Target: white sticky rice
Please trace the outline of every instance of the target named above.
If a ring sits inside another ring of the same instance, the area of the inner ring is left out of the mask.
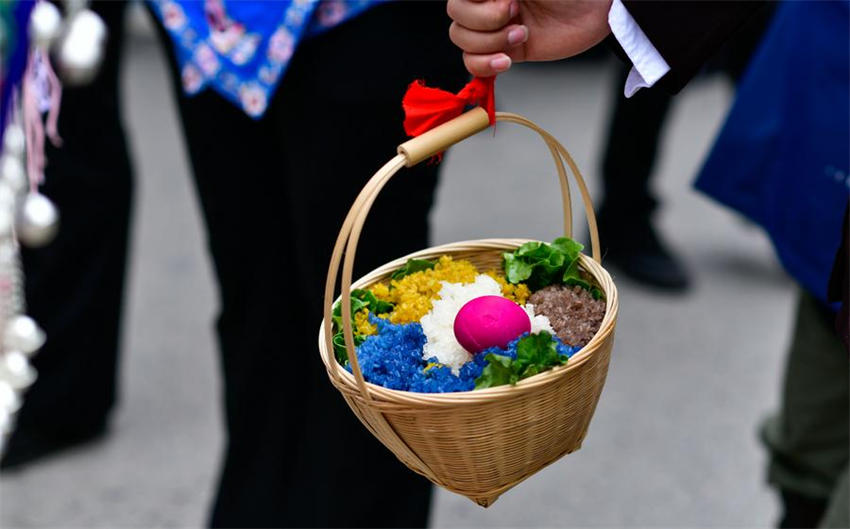
[[[530,334],[536,334],[542,331],[544,331],[554,336],[556,334],[551,325],[550,321],[546,315],[535,315],[534,310],[534,304],[527,304],[523,306],[530,319],[531,325]]]
[[[453,328],[456,315],[465,304],[473,299],[483,296],[502,296],[500,284],[489,276],[480,273],[473,283],[463,284],[443,281],[439,299],[432,301],[432,310],[421,318],[420,322],[427,340],[423,350],[423,358],[427,360],[434,357],[442,364],[450,367],[456,376],[463,365],[472,359],[472,355],[457,342]],[[529,316],[531,323],[531,333],[546,331],[554,335],[548,317],[541,315],[535,317],[532,305],[524,305],[524,309]]]

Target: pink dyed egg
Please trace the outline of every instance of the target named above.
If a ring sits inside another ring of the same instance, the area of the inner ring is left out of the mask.
[[[469,301],[460,309],[455,318],[453,328],[456,339],[466,350],[474,354],[494,346],[505,348],[510,341],[531,330],[531,323],[529,317],[523,308],[510,300],[499,296],[482,296]]]

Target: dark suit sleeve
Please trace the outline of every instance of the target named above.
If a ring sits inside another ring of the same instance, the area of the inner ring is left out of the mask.
[[[623,4],[654,46],[672,69],[656,85],[671,93],[678,93],[699,70],[706,61],[759,9],[764,6],[763,2],[749,0],[741,1],[693,1],[675,0],[663,1],[641,0],[623,0]]]

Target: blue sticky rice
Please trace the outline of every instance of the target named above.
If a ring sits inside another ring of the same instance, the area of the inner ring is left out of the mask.
[[[462,366],[458,376],[454,375],[449,367],[440,365],[436,358],[423,359],[422,354],[426,339],[420,323],[394,324],[370,314],[369,321],[377,326],[379,333],[367,337],[357,349],[357,356],[363,376],[368,382],[397,390],[427,393],[442,393],[474,390],[477,379],[488,364],[485,357],[491,353],[516,358],[518,341],[529,334],[524,334],[511,341],[505,349],[493,347],[473,356],[473,359]],[[568,358],[580,349],[563,344],[560,340],[553,336],[559,354]],[[346,363],[345,368],[351,373],[350,363]]]

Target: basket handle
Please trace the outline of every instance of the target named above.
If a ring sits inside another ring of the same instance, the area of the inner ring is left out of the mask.
[[[360,394],[368,402],[373,402],[373,395],[367,386],[359,365],[353,341],[350,295],[354,260],[357,246],[364,223],[371,207],[383,187],[404,166],[410,167],[489,126],[486,112],[479,108],[468,112],[399,146],[399,153],[373,175],[361,191],[346,216],[335,244],[332,254],[325,286],[324,309],[324,322],[325,360],[329,376],[336,382],[341,382],[343,369],[335,360],[332,336],[332,315],[335,287],[340,265],[342,261],[341,294],[341,310],[344,340],[355,381]],[[505,121],[524,125],[540,135],[549,149],[558,170],[564,214],[564,234],[571,237],[571,201],[567,177],[563,162],[566,161],[572,171],[582,196],[590,233],[593,259],[600,263],[600,251],[596,221],[592,203],[585,183],[574,161],[566,150],[554,137],[526,118],[515,114],[499,112],[496,116],[497,121]],[[439,479],[421,459],[397,434],[381,412],[374,411],[380,420],[370,426],[395,442],[396,447],[402,450],[409,466],[439,484]]]
[[[397,151],[406,157],[406,166],[411,167],[445,150],[449,147],[489,127],[490,123],[488,114],[483,108],[478,107],[461,115],[399,145]]]
[[[372,205],[383,187],[404,166],[411,166],[486,128],[488,123],[486,111],[476,108],[399,146],[399,153],[379,170],[366,184],[349,211],[338,236],[332,255],[325,287],[324,314],[324,337],[326,345],[327,365],[332,366],[328,374],[339,380],[341,368],[334,358],[331,324],[336,279],[342,261],[341,293],[341,307],[344,338],[355,380],[364,398],[371,401],[371,396],[361,372],[355,352],[351,322],[351,310],[350,297],[343,294],[351,291],[353,264],[360,235],[367,216]],[[571,156],[561,144],[547,132],[528,119],[512,113],[497,112],[496,120],[520,124],[537,132],[547,145],[556,163],[559,175],[564,213],[564,233],[571,237],[571,215],[569,186],[563,164],[564,160],[570,168],[581,193],[590,234],[593,260],[601,262],[598,232],[592,201],[583,178]]]

